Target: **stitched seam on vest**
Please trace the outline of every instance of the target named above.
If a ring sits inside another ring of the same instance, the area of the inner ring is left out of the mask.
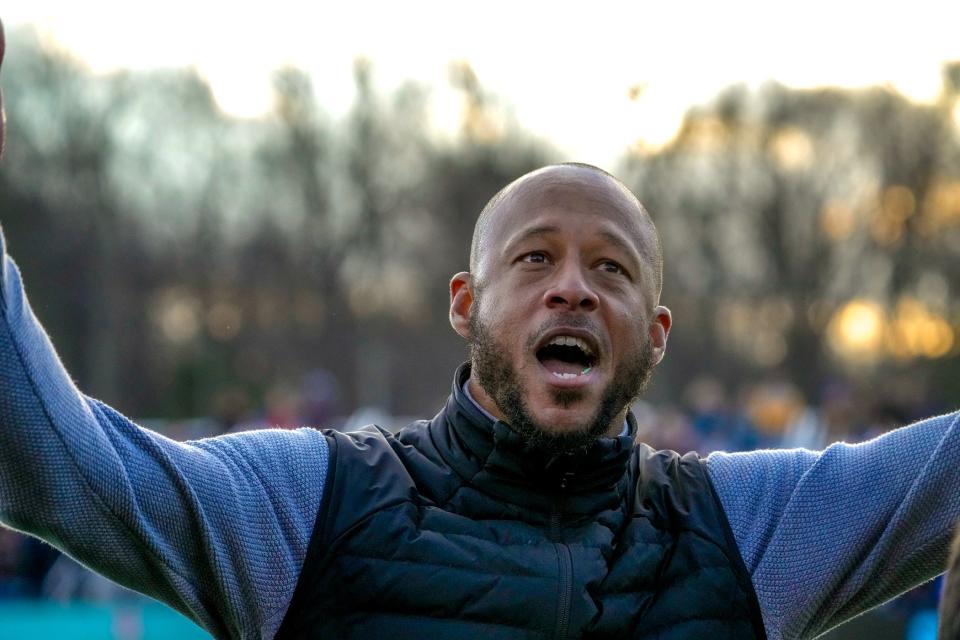
[[[539,546],[541,542],[545,542],[546,538],[538,538],[535,544],[527,543],[501,543],[491,539],[465,533],[447,532],[436,529],[428,529],[418,528],[417,530],[422,532],[433,533],[448,539],[453,538],[482,542],[498,548],[511,549],[515,548],[520,549],[528,549]],[[584,543],[584,541],[573,541],[575,542],[565,543],[572,547],[576,547],[589,550],[597,550],[602,548],[607,545],[600,543],[593,545]],[[658,543],[639,541],[633,544],[634,547],[647,546],[665,546]],[[374,558],[380,558],[384,557],[372,553],[369,557]],[[358,554],[353,554],[359,557],[365,557]],[[511,521],[498,521],[501,522],[513,522]],[[537,531],[538,535],[543,532]]]
[[[308,591],[303,583],[310,578],[303,568],[321,563],[328,552],[328,546],[322,544],[326,541],[327,535],[329,505],[336,480],[336,469],[339,463],[339,444],[333,436],[323,434],[328,446],[327,466],[324,491],[311,533],[306,554],[298,576],[297,582],[282,621],[275,635],[275,639],[288,637],[295,632],[290,630],[291,616],[300,615],[303,608],[303,601],[307,596]]]
[[[450,509],[452,501],[459,496],[460,492],[466,487],[468,486],[486,497],[492,497],[472,484],[473,479],[481,472],[479,471],[468,480],[461,478],[461,483],[452,491],[450,496],[440,505],[440,508],[446,511]]]
[[[417,566],[429,566],[452,570],[462,571],[483,576],[491,576],[504,577],[504,572],[488,572],[476,570],[476,565],[470,566],[465,566],[419,559],[386,558],[374,556],[370,556],[351,553],[341,553],[336,557],[341,558],[352,558],[391,564],[405,564]],[[516,578],[545,579],[545,576],[538,574],[510,574],[510,578]]]
[[[420,613],[411,613],[386,609],[388,615],[400,618],[408,618],[414,620],[426,618],[433,620],[437,620],[450,621],[454,623],[465,621],[472,625],[508,629],[521,631],[527,637],[531,636],[546,638],[551,638],[551,634],[538,630],[520,626],[476,619],[469,617],[458,618],[446,616],[432,616]],[[362,607],[357,607],[354,612],[359,613],[364,612],[374,614],[381,614],[385,610]]]
[[[469,483],[472,486],[473,481],[479,473],[483,470],[486,460],[478,468],[469,478],[464,478],[460,473],[457,467],[448,460],[445,455],[444,449],[438,445],[434,438],[434,434],[431,427],[434,421],[430,421],[429,425],[426,429],[429,440],[435,451],[446,467],[454,473],[460,481],[447,498],[443,502],[441,507],[445,508],[449,506],[451,501],[456,497],[464,486]],[[445,425],[448,430],[453,428],[444,416]]]
[[[767,636],[762,612],[753,582],[736,542],[733,532],[709,473],[704,459],[700,459],[700,470],[705,479],[718,514],[726,543],[723,553],[727,557],[738,583],[746,583],[741,585],[741,590],[746,591],[753,629],[758,640],[766,640]],[[736,556],[731,559],[730,555]]]

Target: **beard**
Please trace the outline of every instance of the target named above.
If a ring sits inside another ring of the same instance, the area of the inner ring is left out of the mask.
[[[634,354],[628,354],[616,369],[612,380],[603,391],[598,406],[591,419],[566,432],[558,433],[534,418],[526,402],[527,394],[511,362],[507,351],[479,319],[476,312],[479,305],[475,303],[470,316],[471,337],[469,344],[473,375],[502,412],[511,428],[523,437],[528,446],[554,454],[571,454],[585,451],[611,428],[611,424],[643,391],[649,381],[654,366],[651,339],[647,336]],[[554,390],[554,402],[565,409],[582,398],[582,393],[574,390]],[[591,324],[582,315],[563,318],[563,326],[577,327]],[[540,335],[559,323],[549,322],[533,335]],[[523,348],[532,350],[537,340],[532,337]]]

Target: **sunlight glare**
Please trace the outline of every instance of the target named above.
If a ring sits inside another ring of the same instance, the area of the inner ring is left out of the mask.
[[[320,105],[333,116],[342,115],[353,100],[352,59],[361,54],[373,61],[377,88],[390,91],[409,79],[438,88],[446,85],[446,66],[453,60],[468,60],[486,91],[503,99],[524,129],[555,144],[565,156],[608,166],[629,149],[660,148],[674,136],[688,108],[709,102],[724,88],[738,83],[753,89],[772,79],[792,87],[889,85],[913,99],[933,101],[939,92],[941,64],[960,57],[960,43],[951,26],[960,23],[960,3],[917,0],[907,14],[897,7],[873,6],[868,29],[860,5],[814,0],[792,11],[788,21],[777,7],[757,0],[735,0],[724,4],[690,1],[626,4],[602,0],[590,5],[496,0],[474,5],[425,0],[412,6],[368,0],[328,5],[277,0],[265,6],[175,0],[157,5],[100,0],[77,4],[59,0],[31,0],[3,8],[7,27],[31,21],[99,73],[121,68],[195,67],[210,81],[219,106],[228,113],[250,118],[270,109],[270,76],[275,69],[292,64],[312,75]],[[449,107],[441,105],[436,112],[449,118]]]
[[[852,361],[871,362],[879,357],[884,338],[885,322],[883,310],[877,303],[866,299],[853,299],[836,312],[828,328],[828,339],[831,346],[836,352]]]

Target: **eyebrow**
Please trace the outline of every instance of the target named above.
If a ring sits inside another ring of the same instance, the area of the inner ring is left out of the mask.
[[[528,239],[538,237],[559,233],[560,229],[554,225],[541,225],[524,230],[509,240],[504,246],[506,250]]]
[[[514,237],[509,240],[504,246],[505,252],[509,252],[515,245],[519,244],[528,239],[556,234],[560,232],[559,226],[551,225],[540,225],[524,230]],[[618,235],[606,230],[600,230],[596,233],[606,241],[615,246],[622,251],[632,256],[635,254],[642,260],[644,259],[644,254],[641,248],[628,242]]]
[[[643,256],[643,252],[639,247],[629,243],[621,237],[611,232],[605,230],[601,230],[597,233],[607,241],[616,246],[621,250],[631,255],[635,252],[642,260]]]

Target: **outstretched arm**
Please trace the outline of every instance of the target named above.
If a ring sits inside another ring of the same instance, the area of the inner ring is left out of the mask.
[[[960,514],[960,413],[931,418],[860,444],[837,443],[820,452],[803,450],[760,451],[735,454],[714,453],[708,459],[708,468],[755,586],[770,640],[785,638],[811,638],[936,576],[944,570],[954,526]]]
[[[322,494],[327,465],[327,446],[322,434],[313,430],[253,432],[182,444],[139,427],[106,405],[78,393],[27,303],[16,266],[6,254],[0,232],[0,522],[47,540],[84,564],[122,584],[168,603],[219,637],[273,637],[294,591]]]
[[[124,585],[160,599],[191,618],[218,637],[269,638],[275,634],[293,594],[321,498],[327,466],[326,440],[315,430],[253,432],[181,444],[139,427],[107,406],[79,393],[61,364],[49,340],[30,309],[16,265],[8,256],[0,229],[0,523],[41,537],[91,568]]]

